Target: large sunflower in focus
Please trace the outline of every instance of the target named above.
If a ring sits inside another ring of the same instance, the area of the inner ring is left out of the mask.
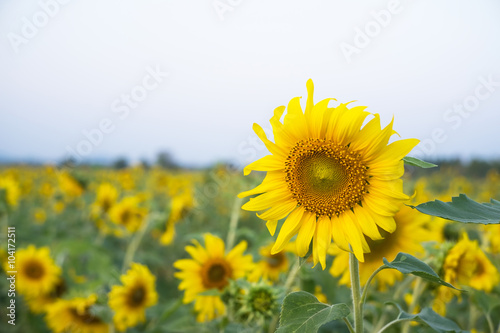
[[[109,295],[109,305],[115,312],[113,320],[118,331],[123,331],[138,324],[145,321],[145,310],[150,307],[156,304],[158,299],[158,295],[155,289],[155,277],[146,266],[137,263],[133,263],[131,268],[126,275],[122,275],[121,280],[124,286],[113,286]]]
[[[252,170],[268,172],[262,184],[251,190],[241,193],[239,198],[258,194],[242,207],[247,211],[265,211],[258,216],[266,222],[271,235],[275,233],[277,221],[286,217],[271,253],[279,253],[292,237],[297,233],[297,253],[304,257],[313,241],[313,261],[325,267],[326,252],[332,240],[343,250],[353,252],[360,261],[364,261],[364,254],[370,251],[364,235],[374,240],[382,239],[379,228],[391,233],[397,228],[393,217],[408,196],[403,193],[401,177],[404,172],[403,158],[419,141],[415,139],[401,140],[388,144],[390,138],[395,132],[392,128],[392,122],[382,129],[379,115],[375,114],[371,120],[361,127],[369,113],[362,107],[347,108],[347,104],[341,104],[334,108],[328,107],[329,99],[313,104],[313,84],[310,79],[307,83],[308,95],[305,112],[301,109],[300,98],[294,98],[289,103],[283,124],[280,120],[285,110],[284,106],[278,107],[270,121],[273,128],[275,143],[268,140],[262,128],[255,123],[253,129],[271,153],[245,167],[244,172],[247,176]]]
[[[200,293],[212,289],[223,290],[229,283],[229,281],[244,277],[253,267],[252,256],[243,254],[247,246],[246,242],[241,242],[226,254],[224,242],[219,238],[210,234],[205,234],[204,238],[205,242],[205,247],[193,240],[194,246],[186,246],[186,251],[190,254],[193,259],[183,259],[177,260],[173,266],[181,271],[174,274],[176,277],[182,280],[179,286],[179,290],[184,290],[183,302],[186,304],[195,301],[194,309],[198,313],[196,321],[201,322],[209,321],[221,315],[225,314],[226,309],[224,304],[219,296],[200,295]]]

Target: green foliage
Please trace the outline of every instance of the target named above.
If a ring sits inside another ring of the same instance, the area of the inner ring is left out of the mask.
[[[407,156],[403,158],[403,160],[406,166],[407,165],[414,166],[422,168],[433,168],[438,166],[438,165],[428,162],[412,157]]]
[[[440,284],[454,289],[459,290],[443,280],[434,272],[430,266],[413,256],[405,253],[398,253],[396,257],[393,261],[389,263],[387,259],[383,258],[384,265],[390,268],[395,269],[399,271],[404,274],[411,274],[423,278],[428,281]]]
[[[444,202],[437,200],[424,203],[417,206],[410,206],[425,214],[435,216],[454,221],[467,223],[488,224],[500,224],[500,201],[492,199],[490,203],[485,203],[481,204],[470,199],[464,194],[460,194],[459,197],[453,197],[451,202]]]
[[[449,319],[445,318],[441,316],[435,312],[430,308],[424,308],[420,313],[416,314],[410,314],[402,310],[402,308],[397,304],[393,302],[389,302],[385,304],[391,304],[397,307],[400,311],[398,316],[396,320],[408,320],[420,322],[425,323],[435,331],[441,333],[446,333],[453,332],[457,333],[466,332],[459,327],[456,323]]]
[[[289,332],[304,333],[317,332],[321,326],[331,321],[345,318],[350,312],[349,307],[345,304],[338,304],[330,305],[319,302],[315,295],[302,291],[290,293],[286,296],[283,302],[279,327],[276,333],[291,333]]]

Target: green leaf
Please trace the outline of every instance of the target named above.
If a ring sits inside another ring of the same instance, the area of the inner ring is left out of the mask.
[[[291,293],[284,298],[280,320],[280,325],[276,333],[305,333],[316,332],[323,325],[331,321],[344,318],[349,315],[350,311],[349,307],[345,304],[340,304],[330,305],[319,302],[315,295],[302,291]]]
[[[438,165],[421,160],[417,158],[407,156],[403,158],[404,163],[407,165],[414,166],[422,168],[433,168],[438,166]]]
[[[435,216],[450,220],[467,223],[488,224],[500,224],[500,201],[492,199],[490,203],[485,203],[481,204],[470,199],[464,194],[460,194],[459,197],[453,197],[451,202],[443,202],[439,200],[432,201],[421,204],[415,207],[410,206],[427,215]]]
[[[486,293],[483,291],[472,289],[471,292],[471,297],[472,299],[484,313],[488,313],[492,311],[492,309],[496,308],[496,307],[500,306],[500,298],[497,296],[493,294]]]
[[[441,333],[455,332],[457,333],[468,332],[461,329],[455,322],[451,320],[441,316],[435,312],[431,308],[425,307],[420,313],[416,314],[410,314],[402,310],[402,308],[396,303],[392,302],[388,302],[385,304],[391,304],[397,307],[400,312],[397,319],[404,319],[421,322],[425,323],[435,331]]]
[[[400,252],[393,261],[389,263],[387,259],[383,258],[384,264],[388,267],[399,271],[404,274],[411,274],[425,279],[429,281],[443,285],[454,289],[459,290],[450,284],[441,279],[432,269],[432,268],[425,263],[413,256],[405,253]]]

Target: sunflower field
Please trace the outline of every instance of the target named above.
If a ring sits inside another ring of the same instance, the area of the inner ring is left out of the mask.
[[[329,108],[328,99],[314,104],[312,80],[307,85],[309,95],[303,110],[298,99],[276,109],[273,117],[274,143],[257,124],[254,130],[271,153],[241,170],[225,163],[203,170],[175,169],[141,166],[119,169],[96,166],[7,166],[0,168],[1,286],[0,332],[198,332],[478,332],[500,333],[500,201],[500,168],[493,168],[480,175],[472,175],[457,167],[436,165],[406,156],[419,140],[402,139],[388,143],[394,133],[392,123],[382,128],[379,116],[345,104]]]

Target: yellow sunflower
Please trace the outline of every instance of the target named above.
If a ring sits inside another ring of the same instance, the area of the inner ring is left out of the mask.
[[[486,256],[484,252],[479,247],[478,242],[469,240],[468,235],[464,232],[461,240],[448,252],[443,266],[444,274],[444,279],[451,284],[461,286],[469,286],[475,289],[490,292],[497,284],[500,280],[499,272]]]
[[[100,318],[93,315],[91,309],[97,299],[97,295],[93,294],[86,298],[79,297],[68,300],[60,299],[53,304],[48,306],[47,310],[46,319],[47,325],[56,333],[105,333],[109,332],[109,326]]]
[[[166,222],[166,228],[165,232],[161,235],[160,239],[160,243],[164,245],[170,245],[174,239],[175,233],[175,224],[179,222],[186,214],[190,209],[194,207],[194,197],[191,188],[186,188],[183,192],[173,197],[171,201],[171,208],[169,216]]]
[[[64,173],[59,174],[58,180],[59,184],[59,186],[62,191],[68,198],[72,199],[81,195],[83,195],[82,194],[84,190],[81,184],[74,178],[70,175],[68,173],[64,172]]]
[[[61,270],[54,262],[50,255],[50,251],[48,247],[37,248],[33,245],[29,245],[27,248],[17,251],[16,256],[15,269],[12,269],[6,265],[4,268],[7,271],[17,271],[16,276],[16,286],[20,294],[36,297],[37,296],[48,293],[53,290],[60,280]]]
[[[271,244],[264,246],[259,249],[259,253],[263,259],[256,263],[255,268],[249,276],[249,281],[257,281],[261,278],[265,280],[278,281],[280,273],[284,273],[288,271],[289,267],[289,261],[284,250],[274,254],[271,254],[271,250],[274,244],[272,242]]]
[[[467,233],[464,232],[459,242],[452,247],[448,252],[445,258],[443,266],[444,278],[445,281],[457,287],[469,286],[475,289],[490,292],[500,281],[500,275],[497,269],[486,256],[484,252],[480,249],[477,240],[471,241],[468,237]],[[437,294],[433,303],[433,310],[444,316],[446,312],[446,304],[450,302],[454,295],[460,296],[459,292],[450,288],[440,286],[437,290]]]
[[[179,286],[179,290],[184,290],[183,302],[186,304],[195,301],[194,307],[197,314],[197,321],[200,322],[210,321],[217,317],[225,314],[226,309],[224,304],[219,296],[203,295],[199,293],[212,289],[217,289],[222,290],[228,285],[230,280],[238,279],[243,277],[253,268],[253,264],[251,255],[242,255],[247,246],[246,242],[241,242],[226,254],[224,242],[219,238],[210,234],[204,234],[205,248],[195,240],[193,240],[194,246],[190,245],[185,248],[187,252],[191,255],[192,259],[182,259],[178,260],[174,263],[174,267],[181,270],[174,275],[182,281]]]
[[[383,264],[384,257],[392,261],[400,251],[406,253],[416,256],[423,254],[424,250],[421,243],[427,241],[436,240],[439,236],[436,232],[432,232],[424,228],[428,222],[430,217],[404,205],[401,210],[394,217],[398,228],[392,233],[388,233],[381,230],[381,233],[385,235],[383,239],[374,241],[367,239],[371,252],[366,254],[364,262],[359,264],[360,278],[361,285],[365,284],[372,273]],[[330,269],[330,274],[336,277],[342,275],[339,284],[350,285],[349,260],[347,252],[340,250],[337,246],[332,246],[328,251],[330,255],[335,255],[335,258]],[[396,270],[388,269],[380,272],[376,275],[374,280],[378,282],[379,289],[385,290],[387,286],[391,286],[403,275]]]
[[[141,198],[134,196],[130,196],[124,198],[118,203],[113,206],[109,211],[109,216],[111,221],[116,224],[126,228],[130,232],[134,232],[138,230],[142,224],[147,213],[147,209],[140,207]]]
[[[360,262],[364,260],[363,254],[370,251],[363,234],[374,240],[382,239],[378,226],[390,234],[397,227],[393,217],[408,197],[402,191],[402,182],[399,178],[404,174],[403,158],[419,141],[415,139],[399,140],[388,145],[389,139],[395,132],[392,128],[393,122],[381,130],[379,114],[375,114],[365,126],[361,127],[369,113],[362,107],[348,108],[346,103],[333,108],[328,107],[329,99],[313,104],[313,84],[310,79],[307,83],[308,95],[305,112],[301,110],[299,97],[290,100],[283,124],[280,120],[285,110],[284,106],[278,107],[270,121],[273,128],[275,143],[268,140],[262,128],[255,123],[253,129],[264,143],[271,153],[245,167],[244,172],[247,176],[252,170],[268,172],[262,184],[251,190],[241,193],[239,198],[258,194],[242,207],[247,211],[266,211],[257,216],[267,221],[267,226],[271,234],[275,233],[278,220],[285,218],[272,252],[276,253],[282,250],[292,237],[297,234],[297,251],[300,256],[306,255],[312,239],[314,264],[320,263],[324,269],[326,253],[332,239],[344,251],[352,250]]]
[[[92,205],[92,214],[95,218],[100,216],[108,212],[113,205],[115,204],[118,197],[118,192],[116,188],[112,184],[108,183],[103,183],[98,186],[95,202]]]
[[[57,284],[47,293],[42,294],[35,296],[26,296],[25,300],[29,307],[31,312],[36,313],[42,313],[46,311],[50,305],[56,302],[66,291],[66,285],[65,281],[61,278]]]
[[[145,309],[156,304],[158,299],[158,295],[155,289],[155,277],[146,266],[136,263],[132,263],[131,269],[127,271],[126,275],[122,275],[121,280],[124,286],[113,286],[109,295],[109,307],[114,310],[115,314],[113,320],[116,327],[119,331],[123,331],[140,323],[145,321]]]
[[[14,207],[18,206],[19,199],[21,195],[21,189],[19,184],[15,179],[14,177],[10,176],[5,176],[7,177],[0,176],[0,190],[4,190],[5,192],[5,197],[8,205]]]

